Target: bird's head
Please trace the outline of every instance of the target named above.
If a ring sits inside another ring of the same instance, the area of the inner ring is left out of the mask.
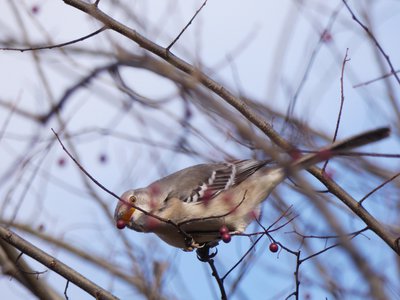
[[[120,199],[115,209],[114,215],[114,219],[116,223],[117,228],[122,229],[127,227],[136,231],[143,232],[148,231],[146,224],[146,221],[149,217],[142,211],[148,212],[150,211],[149,204],[149,196],[147,192],[139,189],[140,190],[129,190],[125,192],[121,195]]]

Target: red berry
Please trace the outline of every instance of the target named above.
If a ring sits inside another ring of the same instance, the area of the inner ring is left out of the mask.
[[[222,241],[225,243],[229,243],[231,240],[231,235],[229,233],[226,233],[222,234]]]
[[[274,253],[278,251],[279,249],[279,248],[278,244],[274,243],[271,243],[269,246],[270,251]]]
[[[37,14],[39,11],[39,6],[38,5],[34,5],[31,7],[31,11],[33,14]]]
[[[64,167],[66,163],[66,161],[64,157],[61,157],[59,158],[57,164],[58,162],[59,167]]]
[[[116,222],[116,227],[119,229],[124,229],[126,226],[126,224],[124,220],[121,219]]]
[[[228,233],[229,235],[229,230],[226,225],[222,225],[219,230],[220,235],[223,236],[223,235]]]

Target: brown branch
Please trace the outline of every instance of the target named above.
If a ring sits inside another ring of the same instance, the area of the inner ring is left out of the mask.
[[[40,299],[47,300],[62,300],[62,297],[58,294],[39,277],[37,275],[29,266],[21,256],[22,252],[18,255],[18,251],[14,247],[10,245],[6,242],[0,238],[0,263],[1,269],[3,274],[6,274],[15,279],[31,292],[35,296]]]
[[[53,237],[42,232],[38,232],[28,224],[22,224],[13,222],[13,227],[17,230],[30,234],[44,242],[63,250],[74,256],[83,260],[87,263],[91,264],[96,267],[103,269],[114,277],[120,279],[127,284],[133,286],[144,296],[152,295],[153,292],[151,287],[145,283],[145,279],[141,271],[136,271],[133,274],[126,269],[118,265],[113,264],[105,257],[96,255],[89,251],[85,251],[75,246],[71,243],[59,237]],[[154,297],[161,300],[166,299],[159,294]],[[10,222],[1,220],[0,223],[7,224]]]
[[[10,230],[0,225],[0,238],[4,240],[7,243],[13,246],[34,259],[73,283],[97,299],[112,300],[118,299],[110,293],[94,283],[62,262],[22,238]]]

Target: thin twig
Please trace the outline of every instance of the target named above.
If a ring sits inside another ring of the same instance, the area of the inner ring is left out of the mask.
[[[71,41],[66,42],[53,45],[49,45],[36,47],[22,48],[8,47],[0,48],[0,50],[9,51],[18,51],[23,52],[27,51],[46,50],[57,48],[61,48],[62,47],[80,42],[96,35],[107,29],[104,25],[103,27],[85,36],[76,39]]]
[[[342,63],[341,73],[340,82],[340,87],[341,95],[340,102],[340,106],[337,120],[334,135],[332,141],[333,144],[336,141],[339,128],[343,109],[344,101],[344,86],[343,82],[345,65],[350,59],[346,58],[348,57],[348,51],[349,49],[347,47],[346,51],[345,56]],[[329,158],[324,164],[322,168],[322,172],[325,172],[325,170],[329,162]]]
[[[294,274],[295,278],[295,291],[294,291],[285,298],[285,300],[287,300],[294,296],[296,300],[300,299],[299,298],[300,279],[299,278],[299,271],[301,263],[300,257],[301,253],[301,251],[298,251],[295,253],[296,257],[296,266]]]
[[[64,295],[66,300],[69,300],[68,294],[67,293],[69,285],[69,282],[71,281],[67,280],[66,285],[64,291]]]
[[[381,53],[387,62],[391,71],[391,73],[396,79],[399,84],[400,84],[400,79],[395,70],[390,59],[388,54],[384,51],[382,47],[373,34],[366,25],[363,24],[356,16],[350,7],[347,2],[347,0],[342,0],[347,9],[351,15],[354,21],[359,24],[362,28],[367,34],[374,42],[378,49]]]
[[[308,239],[306,238],[313,239],[336,239],[344,237],[348,237],[356,235],[361,233],[369,229],[368,227],[365,227],[361,229],[347,234],[343,236],[335,235],[304,235],[300,233],[295,230],[287,233],[293,233],[299,236],[303,239]]]
[[[375,192],[380,189],[388,183],[392,181],[400,175],[400,173],[398,173],[396,174],[379,185],[371,191],[364,196],[359,202],[360,205],[370,196]]]
[[[253,249],[263,236],[264,235],[260,235],[256,240],[251,246],[245,253],[234,265],[231,269],[227,271],[227,272],[222,278],[222,280],[225,280],[226,277],[240,264]]]
[[[298,98],[304,87],[316,59],[319,52],[321,48],[324,43],[324,34],[320,34],[320,37],[311,54],[307,65],[299,84],[294,94],[291,102],[287,110],[286,120],[289,120],[293,114],[296,103]],[[339,13],[342,8],[342,4],[334,10],[329,19],[328,23],[323,32],[330,32],[336,20]]]
[[[206,4],[207,2],[207,0],[205,0],[201,6],[196,12],[190,20],[186,25],[181,31],[175,39],[171,42],[169,46],[166,47],[166,51],[170,51],[170,49],[179,39],[184,32],[191,24],[196,17]]]
[[[388,74],[383,75],[373,79],[360,83],[353,85],[353,88],[359,88],[359,87],[368,85],[375,82],[389,77],[393,75],[392,73],[388,73]],[[400,73],[400,70],[396,70],[396,73]]]
[[[208,264],[209,264],[212,270],[212,274],[215,278],[219,287],[221,294],[221,300],[226,300],[227,298],[227,297],[223,282],[224,278],[220,278],[219,274],[218,273],[217,269],[215,266],[214,261],[215,260],[212,259],[208,260]]]
[[[300,258],[301,254],[301,251],[294,252],[290,251],[289,252],[295,255],[296,255],[296,268],[294,273],[295,279],[295,291],[293,292],[285,298],[285,300],[291,298],[289,297],[295,296],[296,300],[301,299],[299,298],[300,292],[300,281],[299,276],[300,266],[302,263],[327,251],[342,244],[342,242],[339,242],[323,249],[322,250],[315,253],[302,259]],[[370,228],[366,227],[362,229],[346,235],[348,238],[350,240],[361,234],[363,232],[369,229]],[[302,236],[303,239],[307,237],[303,236]],[[296,233],[300,235],[300,234],[296,232]],[[283,249],[287,250],[286,248]]]
[[[77,91],[80,87],[86,86],[97,76],[102,72],[107,71],[119,64],[117,61],[117,63],[113,62],[113,63],[103,66],[95,68],[90,74],[86,76],[71,87],[68,88],[58,102],[52,106],[48,112],[38,117],[38,121],[42,123],[42,124],[46,124],[50,119],[53,116],[61,110],[64,105],[73,93]]]
[[[17,257],[15,260],[15,264],[18,268],[20,272],[30,275],[36,275],[37,279],[39,276],[39,275],[44,274],[48,271],[47,270],[41,271],[28,271],[24,269],[24,268],[19,265],[19,261],[23,255],[25,253],[21,252]]]
[[[350,59],[348,57],[348,51],[349,49],[347,47],[346,51],[342,64],[340,82],[340,88],[341,94],[340,103],[340,107],[337,120],[336,126],[332,142],[334,142],[336,141],[339,128],[342,115],[343,108],[345,96],[344,98],[344,86],[343,82],[345,66],[348,61],[350,61]]]
[[[209,265],[212,271],[212,276],[216,279],[218,286],[220,290],[222,300],[226,300],[228,298],[227,297],[224,285],[224,278],[220,277],[217,269],[215,266],[213,258],[215,257],[218,252],[217,249],[214,253],[210,253],[210,246],[206,245],[202,248],[198,248],[196,251],[198,259],[203,262],[207,262]]]

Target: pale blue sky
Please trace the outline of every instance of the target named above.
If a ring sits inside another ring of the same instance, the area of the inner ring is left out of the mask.
[[[205,72],[237,94],[248,96],[263,103],[270,103],[278,110],[285,112],[297,88],[321,33],[327,25],[333,9],[338,8],[341,1],[306,1],[303,7],[300,1],[220,1],[209,1],[198,17],[173,48],[173,52],[189,62],[204,68]],[[64,240],[87,249],[112,261],[124,261],[126,255],[112,223],[91,199],[82,185],[79,171],[69,159],[62,169],[56,163],[64,155],[58,143],[44,151],[47,139],[52,138],[50,128],[61,129],[55,120],[42,127],[14,114],[0,143],[0,156],[2,160],[0,193],[2,202],[11,186],[17,185],[11,194],[12,200],[1,213],[9,217],[23,198],[16,220],[36,226],[44,225],[46,232],[62,236]],[[121,114],[121,95],[113,89],[113,82],[106,76],[102,76],[87,88],[75,94],[63,111],[69,132],[79,134],[74,140],[84,166],[102,183],[117,193],[147,184],[158,177],[192,164],[201,162],[201,158],[195,158],[165,150],[158,152],[161,161],[155,160],[152,148],[122,138],[104,135],[93,129],[107,128],[136,137],[147,137],[158,142],[173,144],[181,136],[174,131],[174,115],[179,119],[183,109],[179,102],[173,102],[161,113],[133,108],[127,117]],[[383,75],[376,63],[376,54],[360,28],[342,8],[331,30],[332,39],[321,46],[295,108],[294,114],[309,125],[332,135],[336,120],[340,97],[340,67],[347,48],[349,52],[345,85],[346,102],[339,136],[344,137],[368,129],[393,123],[395,116],[386,104],[388,96],[384,82],[378,82],[363,88],[353,89],[353,85]],[[82,13],[66,5],[61,1],[16,1],[27,30],[22,32],[7,2],[0,0],[0,39],[14,38],[18,47],[24,33],[32,44],[61,43],[87,34],[101,27]],[[182,299],[219,299],[218,290],[208,268],[197,260],[194,253],[184,253],[166,246],[153,235],[125,232],[137,251],[152,249],[160,260],[168,262],[172,270],[165,284],[166,290],[177,296],[184,285]],[[153,1],[125,1],[133,9],[140,23],[111,5],[105,11],[165,47],[176,36],[203,1]],[[283,299],[294,290],[295,257],[284,252],[277,255],[268,251],[269,240],[265,239],[256,247],[258,256],[241,283],[233,299]],[[17,104],[19,108],[36,113],[46,111],[48,104],[45,88],[38,77],[37,68],[30,52],[1,51],[0,56],[1,100]],[[71,51],[67,59],[54,49],[39,52],[44,72],[50,81],[53,95],[57,99],[88,72],[106,61],[104,57],[76,56]],[[376,35],[397,70],[400,66],[400,44],[397,37],[400,26],[400,3],[395,1],[359,1],[368,5],[359,6],[350,1],[356,12],[369,6]],[[62,251],[58,251],[25,233],[20,232],[26,239],[42,247],[101,286],[108,288],[121,299],[133,299],[137,297],[131,288],[112,280],[111,276]],[[126,75],[135,90],[149,97],[169,96],[174,89],[170,83],[145,71],[129,70]],[[219,247],[218,268],[223,275],[249,247],[248,238],[241,237]],[[134,43],[110,31],[77,45],[88,49],[111,51],[110,40],[120,44],[131,51],[141,51]],[[359,247],[374,245],[368,258],[374,266],[387,265],[393,254],[374,234],[368,234],[369,239],[360,237]],[[308,279],[317,273],[312,265],[304,263],[301,267],[302,276],[301,299],[309,292],[312,299],[334,298],[318,285],[307,285]],[[34,156],[20,179],[20,169],[12,170],[13,158],[19,153],[26,154],[30,144],[19,137],[28,137],[40,130],[40,142],[29,152]],[[362,280],[353,272],[350,260],[337,249],[337,273],[344,285],[361,285]],[[226,138],[225,132],[210,132],[210,140],[221,142],[228,153],[242,159],[252,154]],[[28,299],[16,281],[3,276],[0,280],[0,289],[7,299]],[[293,197],[294,210],[301,212],[304,217],[315,218],[315,208],[309,203],[304,203],[287,189],[287,197]],[[193,141],[207,158],[224,159],[223,155],[199,139]],[[398,142],[394,138],[373,147],[374,152],[399,152]],[[52,272],[46,272],[56,290],[62,294],[66,281]],[[91,299],[88,295],[70,284],[68,294],[70,299]],[[275,210],[269,215],[269,202],[264,205],[265,223],[270,225],[278,216]],[[192,125],[204,132],[213,127],[195,116]],[[38,23],[30,21],[26,14],[33,5],[39,5],[39,13],[34,17]],[[108,201],[109,212],[113,211],[116,202],[98,189],[99,195]],[[155,129],[142,126],[141,118],[154,120]],[[392,289],[393,299],[400,299],[398,282]],[[348,189],[354,181],[344,176],[340,181]],[[288,240],[284,230],[273,236],[279,240]],[[358,226],[346,213],[342,213],[343,221]],[[105,153],[109,159],[106,164],[99,163],[98,156]],[[5,120],[10,111],[0,108],[0,120]],[[396,276],[395,267],[388,266],[387,273]],[[316,242],[315,252],[324,247],[324,242]],[[37,166],[39,171],[31,183],[30,178]],[[397,85],[393,95],[398,99],[400,90]],[[398,170],[398,162],[387,164]],[[386,213],[377,206],[377,214]],[[107,6],[108,1],[101,1],[101,7]],[[40,271],[45,267],[34,264]],[[384,70],[389,70],[383,60]]]

